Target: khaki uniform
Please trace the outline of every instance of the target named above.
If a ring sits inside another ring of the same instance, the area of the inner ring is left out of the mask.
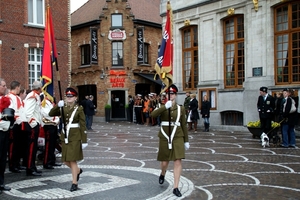
[[[180,126],[178,126],[173,139],[172,144],[172,149],[168,149],[168,138],[165,137],[160,130],[158,134],[159,140],[159,149],[157,159],[159,161],[173,161],[177,159],[181,159],[185,158],[185,150],[184,143],[189,141],[188,140],[188,133],[186,123],[186,118],[185,111],[184,107],[180,106],[179,108],[181,109],[180,114],[179,123],[180,121]],[[160,116],[162,122],[168,122],[169,118],[169,110],[165,108],[165,105],[161,105],[161,107],[153,111],[151,114],[152,117],[156,117]],[[171,122],[175,122],[177,118],[178,109],[177,104],[170,108],[171,120]],[[163,129],[166,134],[169,135],[169,126],[163,126]],[[171,133],[174,127],[175,126],[171,126]]]
[[[82,106],[79,106],[75,114],[73,119],[72,124],[79,124],[79,127],[69,129],[68,144],[65,144],[64,135],[65,134],[61,134],[62,148],[62,162],[69,161],[78,161],[83,159],[82,143],[87,143],[86,127],[85,116]],[[73,107],[65,106],[63,107],[64,111],[64,120],[65,124],[69,124],[69,118],[71,117],[72,113],[77,105]],[[60,116],[60,109],[57,105],[49,112],[49,116]]]

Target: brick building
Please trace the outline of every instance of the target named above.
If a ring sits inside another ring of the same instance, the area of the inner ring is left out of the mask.
[[[128,95],[133,95],[140,94],[144,95],[153,92],[159,93],[161,87],[159,81],[154,81],[154,66],[157,58],[159,45],[162,37],[162,32],[160,12],[160,0],[90,0],[71,15],[72,60],[72,67],[71,74],[73,86],[77,86],[80,100],[83,100],[85,95],[94,95],[94,102],[97,107],[96,119],[103,120],[104,114],[104,108],[106,104],[112,105],[111,120],[122,120],[126,119],[125,105],[128,103]],[[115,99],[114,103],[111,99]]]
[[[62,88],[66,88],[69,83],[69,43],[70,39],[69,32],[69,18],[70,14],[69,9],[69,1],[50,1],[42,0],[14,1],[0,0],[0,77],[5,79],[8,87],[11,81],[16,80],[20,82],[25,89],[30,89],[32,83],[36,80],[40,80],[41,61],[45,22],[45,18],[46,6],[49,5],[51,9],[58,54],[58,61]],[[55,97],[59,98],[58,91],[57,80],[54,74]]]

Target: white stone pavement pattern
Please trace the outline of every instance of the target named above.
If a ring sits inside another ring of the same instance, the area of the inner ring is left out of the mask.
[[[88,132],[88,147],[84,149],[84,160],[80,161],[79,166],[84,170],[78,183],[79,191],[70,192],[71,180],[70,170],[65,166],[57,167],[53,170],[45,170],[38,166],[43,172],[43,176],[37,178],[33,177],[27,177],[24,172],[17,174],[5,172],[6,184],[13,189],[0,194],[0,199],[123,199],[147,199],[151,200],[174,199],[300,199],[300,149],[286,149],[273,146],[266,148],[262,148],[257,139],[253,139],[249,132],[231,132],[210,130],[212,132],[190,132],[189,137],[191,147],[186,153],[186,157],[183,161],[183,171],[180,181],[179,188],[183,196],[179,198],[172,194],[173,186],[173,165],[171,161],[166,176],[166,182],[159,186],[158,179],[160,172],[159,163],[156,159],[158,148],[158,139],[157,135],[159,128],[154,126],[148,127],[126,122],[113,122],[109,123],[93,123],[93,132]]]

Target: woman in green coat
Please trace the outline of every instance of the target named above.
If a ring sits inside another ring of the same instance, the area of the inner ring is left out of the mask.
[[[67,88],[65,93],[66,97],[65,104],[63,100],[59,101],[57,105],[50,110],[49,116],[61,116],[61,108],[64,112],[64,124],[66,124],[66,130],[67,136],[65,138],[65,134],[61,134],[62,148],[62,161],[71,169],[72,175],[72,184],[70,190],[72,192],[77,190],[79,177],[83,171],[78,166],[76,162],[83,159],[82,143],[87,143],[86,127],[85,116],[82,105],[81,107],[76,103],[77,99],[77,94],[78,94],[76,90],[72,88]]]
[[[176,98],[178,90],[174,84],[169,87],[170,93],[170,100],[166,102],[166,104],[155,110],[151,114],[153,118],[160,116],[161,120],[161,128],[158,134],[159,140],[159,149],[158,153],[157,160],[161,162],[161,173],[159,179],[159,183],[163,185],[166,171],[168,167],[169,161],[174,161],[174,185],[173,194],[179,197],[182,196],[178,188],[178,186],[182,168],[182,164],[181,159],[185,159],[185,150],[189,149],[188,134],[186,123],[186,114],[184,106],[179,106],[176,102]],[[171,121],[170,132],[169,129],[169,112],[170,114],[170,123]],[[165,92],[168,93],[168,90]]]

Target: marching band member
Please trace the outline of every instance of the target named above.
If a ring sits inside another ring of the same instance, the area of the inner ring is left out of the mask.
[[[82,160],[83,156],[82,144],[87,143],[86,126],[85,116],[84,111],[82,106],[80,106],[76,103],[78,94],[76,90],[72,88],[67,88],[65,93],[66,97],[65,101],[66,103],[62,100],[59,101],[57,105],[52,108],[49,113],[49,116],[61,116],[61,109],[63,109],[64,114],[64,118],[63,120],[66,125],[66,133],[61,134],[62,148],[62,161],[71,169],[72,177],[72,184],[70,190],[72,192],[78,190],[78,183],[80,176],[80,174],[84,171],[78,167],[77,161]]]
[[[177,104],[176,102],[176,98],[178,90],[175,85],[171,85],[168,89],[170,92],[170,100],[166,102],[166,104],[157,109],[152,112],[151,116],[154,117],[161,116],[161,128],[158,134],[159,140],[159,149],[157,157],[157,160],[161,162],[161,174],[159,178],[159,184],[163,184],[166,172],[170,161],[174,161],[174,177],[173,194],[178,197],[182,196],[178,188],[179,182],[180,177],[182,169],[182,164],[181,159],[185,159],[185,150],[189,150],[188,133],[186,123],[186,113],[184,107]],[[171,121],[169,123],[169,113]],[[171,130],[169,132],[169,126],[171,126]]]

